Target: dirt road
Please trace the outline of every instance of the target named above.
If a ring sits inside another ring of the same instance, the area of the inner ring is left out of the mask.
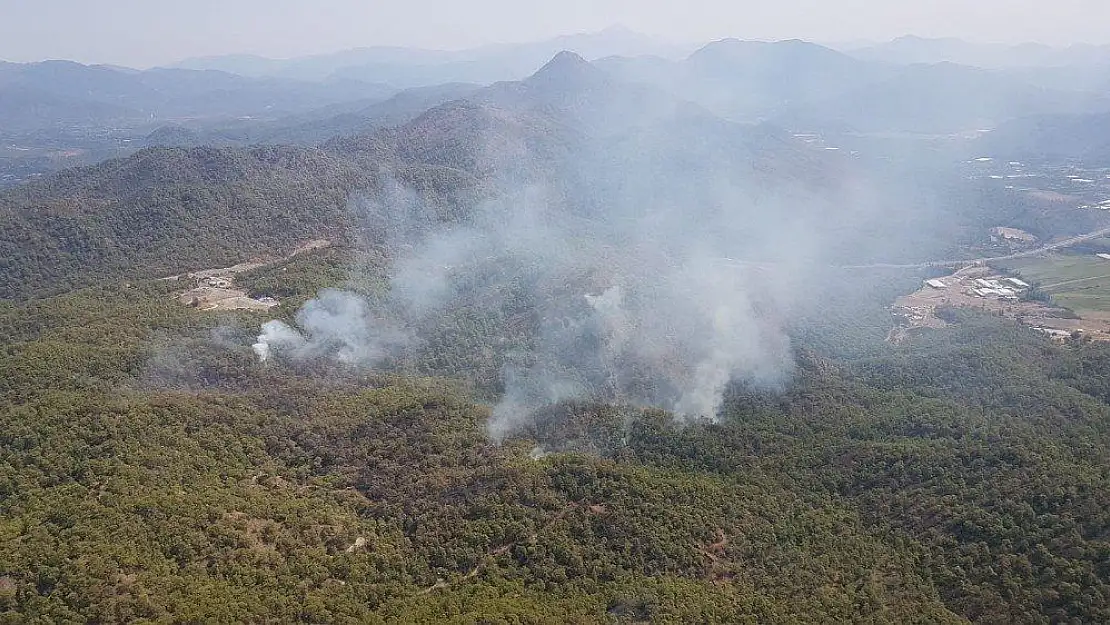
[[[835,268],[852,270],[861,269],[922,269],[961,266],[965,265],[980,264],[1037,256],[1049,252],[1070,247],[1079,243],[1110,235],[1110,228],[1104,228],[1093,232],[1073,237],[1034,249],[1008,255],[967,259],[930,261],[914,264],[888,264],[880,263],[872,264],[839,266]]]

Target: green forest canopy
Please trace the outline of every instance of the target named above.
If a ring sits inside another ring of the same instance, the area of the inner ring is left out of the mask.
[[[846,293],[794,333],[800,366],[790,390],[779,396],[733,387],[721,423],[676,429],[662,413],[586,403],[559,406],[522,436],[496,447],[483,435],[487,410],[464,375],[389,376],[331,369],[330,374],[257,364],[247,345],[260,318],[247,314],[215,317],[178,306],[165,283],[141,282],[1,305],[0,404],[0,620],[8,622],[734,622],[1104,622],[1110,619],[1110,546],[1108,542],[1110,390],[1104,374],[1110,351],[1099,345],[1054,345],[1007,321],[967,314],[953,327],[924,334],[897,348],[883,342],[887,314],[858,293]],[[291,299],[310,296],[338,252],[326,250],[250,276],[247,284],[264,284],[284,268]],[[886,276],[868,283],[895,291],[917,278]],[[467,337],[477,348],[489,336]]]

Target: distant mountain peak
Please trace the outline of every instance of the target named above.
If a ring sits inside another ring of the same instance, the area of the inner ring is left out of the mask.
[[[734,38],[726,38],[709,43],[692,54],[688,59],[697,62],[726,63],[781,60],[794,59],[823,59],[830,62],[842,62],[849,57],[825,46],[803,40],[795,39],[768,42],[743,40]]]
[[[538,74],[550,71],[564,71],[569,68],[577,68],[592,67],[589,61],[573,51],[563,50],[555,55],[546,65],[537,72]]]
[[[918,44],[939,43],[967,43],[959,38],[951,37],[925,37],[909,34],[894,38],[891,43],[914,43]]]
[[[560,52],[550,61],[528,79],[528,83],[559,84],[576,84],[586,81],[596,81],[604,78],[604,72],[593,65],[577,53],[565,50]]]

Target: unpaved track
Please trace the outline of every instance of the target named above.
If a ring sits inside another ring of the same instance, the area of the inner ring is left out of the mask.
[[[427,595],[437,590],[444,589],[476,577],[484,567],[490,564],[499,556],[503,555],[516,546],[528,542],[537,542],[540,535],[552,528],[555,524],[565,519],[568,514],[581,507],[579,503],[572,502],[554,515],[542,526],[525,538],[499,547],[490,549],[467,574],[453,581],[439,580],[433,585],[420,591],[417,595]],[[591,506],[587,509],[594,513],[596,506]]]
[[[885,264],[881,263],[873,264],[839,266],[835,268],[852,270],[863,269],[922,269],[948,267],[976,264],[982,264],[1037,256],[1045,253],[1070,247],[1079,243],[1110,235],[1110,227],[1073,237],[1034,249],[1009,255],[968,259],[930,261],[914,264]]]
[[[1102,280],[1110,278],[1110,275],[1102,275],[1098,276],[1094,276],[1069,280],[1041,286],[1041,289],[1048,290],[1060,287],[1083,283],[1093,281]]]
[[[292,259],[299,255],[309,252],[330,247],[332,243],[325,239],[314,239],[300,245],[286,256],[241,263],[230,267],[205,269],[160,278],[160,280],[167,281],[181,280],[190,278],[199,279],[222,276],[230,276],[278,264]]]

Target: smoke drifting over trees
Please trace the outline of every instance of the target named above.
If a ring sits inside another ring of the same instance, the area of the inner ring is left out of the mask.
[[[664,406],[684,417],[715,417],[725,385],[733,375],[762,384],[781,384],[789,374],[792,358],[782,322],[787,303],[769,290],[768,277],[725,261],[727,254],[706,232],[643,230],[643,222],[628,222],[630,229],[611,219],[576,223],[561,216],[532,191],[488,203],[466,222],[435,230],[414,230],[400,220],[388,225],[391,231],[408,233],[397,249],[389,297],[374,306],[352,293],[328,290],[297,312],[297,329],[276,320],[266,324],[255,348],[259,356],[328,357],[349,365],[376,366],[421,339],[420,329],[432,324],[474,286],[489,294],[522,290],[541,328],[528,354],[511,354],[504,370],[505,399],[496,407],[490,429],[495,436],[505,435],[536,409],[562,400],[588,397],[623,403]],[[492,307],[504,305],[492,298],[485,304]]]
[[[565,52],[527,80],[483,87],[450,85],[350,116],[362,102],[287,121],[265,119],[158,135],[192,145],[238,127],[229,146],[162,147],[45,177],[0,193],[0,609],[0,622],[439,622],[749,622],[1110,623],[1110,333],[1106,257],[1110,245],[1110,162],[1098,156],[1099,116],[1033,117],[987,132],[979,120],[1006,119],[1053,103],[972,68],[862,63],[807,43],[724,41],[684,61],[613,59],[592,64]],[[104,101],[136,102],[93,86],[117,81],[124,70],[70,67],[58,83]],[[251,137],[302,136],[309,146],[260,145]],[[152,71],[139,78],[175,81],[186,74]],[[979,290],[1010,278],[1031,288]],[[64,66],[49,63],[28,72],[45,76]]]
[[[792,356],[785,326],[799,262],[809,254],[785,243],[779,228],[784,219],[731,180],[693,181],[679,173],[661,175],[630,162],[640,149],[633,146],[626,154],[604,153],[621,167],[591,167],[603,153],[580,153],[563,163],[582,163],[572,179],[589,182],[573,189],[553,180],[533,180],[515,189],[502,179],[500,192],[462,219],[446,224],[434,208],[392,182],[378,199],[357,204],[357,213],[393,255],[388,296],[372,303],[349,292],[325,291],[298,312],[295,327],[276,320],[266,324],[255,348],[260,357],[327,358],[356,366],[375,367],[395,362],[423,341],[425,332],[464,301],[479,308],[510,307],[535,321],[527,349],[506,352],[502,376],[505,391],[488,426],[491,436],[500,439],[514,431],[537,410],[562,400],[583,399],[668,408],[680,419],[715,418],[727,383],[734,377],[762,386],[780,386],[791,376]],[[729,258],[757,258],[775,265],[741,264]],[[795,227],[790,235],[795,244],[806,241],[806,231]]]
[[[502,390],[488,429],[497,440],[519,428],[540,408],[566,400],[596,400],[624,405],[664,407],[681,419],[716,418],[725,388],[733,378],[762,388],[783,388],[794,367],[788,327],[802,302],[795,296],[819,277],[815,268],[847,250],[861,258],[861,250],[909,249],[893,225],[912,228],[918,240],[925,238],[906,205],[877,209],[876,190],[865,184],[843,157],[807,146],[772,127],[736,125],[651,88],[619,82],[573,54],[563,53],[527,81],[497,84],[461,102],[443,105],[390,135],[405,155],[436,155],[435,165],[470,173],[484,190],[481,201],[460,202],[448,209],[424,189],[406,188],[395,175],[353,208],[368,246],[391,258],[388,294],[371,302],[349,293],[326,291],[297,313],[297,328],[277,321],[266,324],[255,348],[260,357],[327,358],[362,367],[400,367],[434,336],[449,344],[461,340],[446,320],[463,312],[500,320],[526,318],[524,341],[507,348],[501,343],[509,328],[490,327],[484,344],[498,352]]]

